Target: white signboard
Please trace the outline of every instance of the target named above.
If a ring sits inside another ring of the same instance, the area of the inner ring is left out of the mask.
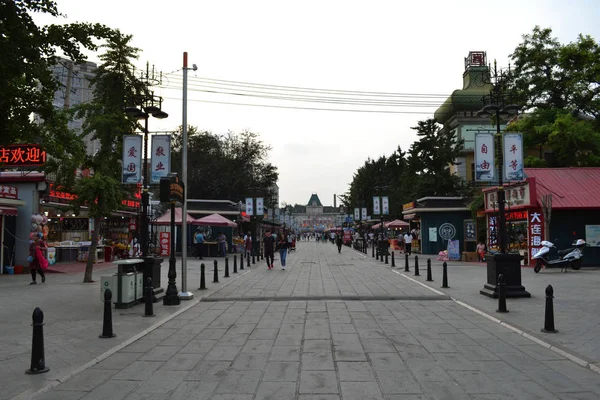
[[[368,220],[367,215],[367,208],[365,207],[361,209],[361,220],[365,221]]]
[[[389,200],[388,196],[384,196],[381,198],[382,206],[382,211],[384,215],[389,215]]]
[[[262,198],[256,198],[256,215],[258,216],[262,216],[264,213],[264,199]]]
[[[379,215],[381,214],[380,207],[380,197],[378,196],[374,196],[373,199],[373,214],[375,215]]]
[[[437,227],[430,227],[429,230],[429,241],[432,242],[437,242]]]
[[[484,133],[480,132],[475,134],[475,181],[493,181],[494,179],[495,164],[494,159],[494,135],[491,133]]]
[[[587,225],[585,226],[586,238],[586,244],[589,246],[596,247],[600,247],[600,225]]]
[[[122,174],[122,183],[127,184],[136,184],[141,183],[142,179],[142,136],[138,135],[125,135],[123,139],[123,151]]]
[[[253,216],[254,214],[253,202],[253,198],[247,198],[245,199],[246,207],[246,214],[249,216]]]
[[[356,221],[360,220],[360,209],[358,208],[354,208],[354,220]]]
[[[166,177],[170,170],[170,135],[156,135],[152,137],[151,156],[151,183],[159,183],[161,177]]]
[[[503,137],[504,172],[504,179],[508,181],[520,181],[524,179],[523,164],[523,142],[521,133],[506,133]]]

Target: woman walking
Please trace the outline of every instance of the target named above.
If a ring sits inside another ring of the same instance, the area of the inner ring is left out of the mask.
[[[286,270],[286,259],[289,246],[289,244],[286,238],[283,234],[280,233],[278,237],[277,246],[279,250],[281,264],[282,266],[282,270]]]
[[[38,272],[42,279],[42,283],[45,283],[45,278],[44,269],[46,269],[48,265],[48,262],[43,255],[42,251],[42,247],[45,248],[45,242],[40,243],[41,236],[44,236],[40,233],[34,236],[34,240],[30,243],[29,248],[29,255],[28,259],[29,263],[29,267],[32,278],[32,282],[29,284],[32,285],[37,284],[36,279]]]

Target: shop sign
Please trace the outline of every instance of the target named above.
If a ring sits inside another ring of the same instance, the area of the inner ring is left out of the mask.
[[[544,240],[544,224],[543,215],[541,210],[538,210],[530,212],[528,220],[529,240],[530,259],[540,250],[542,246],[540,242]]]
[[[507,187],[504,188],[505,194],[505,207],[508,208],[526,207],[531,205],[530,196],[530,191],[529,182],[522,185]],[[499,208],[497,203],[498,199],[497,191],[489,191],[485,193],[485,207],[486,211],[495,211]]]
[[[437,236],[437,227],[429,227],[429,241],[432,242],[436,242],[438,241]]]
[[[126,184],[141,183],[142,179],[142,137],[139,135],[125,135],[123,138],[123,148],[122,171],[122,183]]]
[[[177,175],[173,174],[173,175],[166,177],[160,178],[160,201],[164,203],[172,203],[183,204],[185,201],[185,191],[183,183],[179,179]]]
[[[0,185],[0,198],[13,199],[18,199],[18,188],[13,186],[4,185]]]
[[[151,183],[159,183],[161,178],[167,176],[170,172],[170,135],[156,135],[152,137],[151,160]]]
[[[382,211],[383,215],[389,215],[389,197],[387,196],[383,196],[382,198],[381,196],[382,207]]]
[[[497,222],[498,220],[496,216],[489,215],[488,218],[488,241],[487,245],[490,250],[499,248],[498,247],[498,235]]]
[[[494,134],[487,132],[485,133],[479,132],[475,134],[475,180],[489,182],[494,180],[495,163],[494,148]]]
[[[586,239],[585,237],[586,243],[587,245],[593,247],[600,247],[600,225],[586,225],[585,227]]]
[[[411,202],[403,204],[403,211],[414,208],[415,207],[415,203],[414,202]]]
[[[49,183],[49,195],[43,199],[47,202],[51,202],[55,203],[68,204],[73,200],[77,199],[77,195],[66,191],[60,190],[57,187],[55,183]],[[138,189],[134,195],[135,196],[135,200],[128,199],[122,200],[121,205],[125,207],[133,208],[138,209],[140,205],[141,194]]]
[[[264,214],[264,198],[260,197],[261,198],[256,198],[256,212],[257,216],[260,216]]]
[[[449,223],[443,223],[439,228],[439,233],[440,237],[444,240],[449,240],[453,239],[456,234],[456,229],[453,224]]]
[[[170,256],[171,240],[171,233],[169,232],[160,232],[159,234],[160,248],[160,256]]]
[[[46,161],[46,152],[37,144],[20,144],[16,145],[0,145],[0,167],[27,167],[44,165]]]
[[[520,181],[524,179],[523,170],[523,142],[521,133],[507,133],[503,135],[504,174],[504,178],[508,181]]]
[[[247,198],[245,199],[246,209],[246,214],[249,216],[253,216],[254,214],[253,202],[253,198]],[[280,216],[280,221],[282,217],[283,216]]]
[[[375,215],[379,215],[381,214],[380,205],[380,197],[378,196],[374,196],[373,199],[373,214]]]
[[[506,221],[510,221],[527,220],[527,211],[513,211],[506,214]]]
[[[475,221],[471,219],[464,221],[464,231],[465,241],[473,242],[476,241],[476,228]]]

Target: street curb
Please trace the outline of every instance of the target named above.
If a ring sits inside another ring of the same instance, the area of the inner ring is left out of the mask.
[[[542,340],[524,331],[486,313],[470,305],[450,296],[450,299],[457,304],[475,313],[503,326],[524,337],[566,358],[582,367],[589,369],[600,375],[600,367],[592,363],[582,359],[560,348]],[[431,287],[408,276],[397,271],[393,271],[409,280],[422,286],[438,294],[442,294],[443,293]]]
[[[26,391],[12,398],[11,400],[23,400],[32,399],[67,381],[76,375],[95,365],[150,333],[163,325],[201,302],[202,298],[210,297],[210,293],[208,296],[201,296],[191,301],[181,309],[167,316],[155,324],[149,327],[120,344],[109,350],[85,364],[79,367],[65,375],[54,380],[34,393],[30,393]],[[234,279],[230,280],[220,287],[217,291],[252,271],[248,270]]]

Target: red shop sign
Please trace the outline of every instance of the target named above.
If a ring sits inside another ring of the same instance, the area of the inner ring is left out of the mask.
[[[160,232],[159,237],[161,253],[160,255],[163,256],[170,256],[171,238],[171,233],[169,232]]]
[[[13,199],[18,199],[18,188],[12,186],[4,185],[0,185],[0,198]]]
[[[46,152],[37,144],[20,144],[16,145],[0,145],[0,166],[5,167],[17,167],[40,166],[45,164],[46,160]]]

